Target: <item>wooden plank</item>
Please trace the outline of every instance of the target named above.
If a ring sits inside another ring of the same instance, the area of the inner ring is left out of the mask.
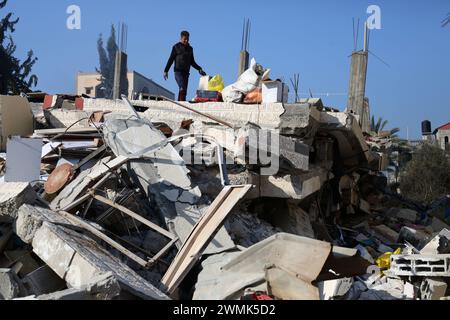
[[[167,252],[171,247],[175,245],[175,244],[178,240],[178,238],[175,238],[172,240],[162,249],[150,260],[148,267],[149,267],[153,266],[156,262],[160,260],[163,255],[167,253]]]
[[[81,167],[88,162],[96,157],[107,149],[106,145],[103,145],[95,151],[93,152],[82,160],[72,168],[74,172],[75,171],[77,170]]]
[[[168,293],[171,294],[179,285],[198,260],[223,223],[225,219],[238,202],[247,194],[253,185],[245,185],[243,186],[226,186],[208,209],[208,211],[203,215],[195,226],[178,253],[162,280],[162,284],[166,287]]]
[[[65,128],[49,129],[35,130],[34,134],[43,135],[54,135],[68,133],[98,133],[97,129],[89,127],[85,127],[87,128],[71,128],[69,129]]]
[[[94,194],[93,197],[97,200],[112,207],[113,207],[145,225],[158,232],[170,239],[172,240],[176,237],[173,234],[157,225],[153,223],[141,216],[125,207],[115,203],[112,201],[104,197],[97,195]]]
[[[124,156],[120,156],[105,164],[103,163],[99,168],[92,172],[88,175],[88,178],[92,180],[96,180],[101,176],[113,170],[117,169],[130,160],[129,159],[129,158]]]
[[[100,231],[88,223],[81,219],[67,212],[63,211],[58,211],[59,214],[71,221],[74,225],[78,226],[91,233],[97,237],[122,253],[143,267],[147,267],[148,262],[133,253],[127,249],[117,242],[110,238]]]
[[[62,209],[62,211],[68,211],[76,207],[82,203],[86,201],[90,198],[91,198],[91,194],[87,193],[78,199],[73,202]],[[110,172],[106,175],[91,188],[94,190],[100,187],[110,178],[113,173],[111,172]]]

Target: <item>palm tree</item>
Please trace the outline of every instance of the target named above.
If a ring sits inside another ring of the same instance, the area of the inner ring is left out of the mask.
[[[372,116],[371,121],[371,131],[377,135],[380,135],[385,132],[384,131],[385,128],[388,123],[388,120],[383,120],[383,118],[379,118],[377,122],[375,122],[375,118],[376,117]],[[400,130],[399,128],[395,128],[388,131],[388,136],[394,138],[396,138],[397,137],[396,132],[397,134]]]

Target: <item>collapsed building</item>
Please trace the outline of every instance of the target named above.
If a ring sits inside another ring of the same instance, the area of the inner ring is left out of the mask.
[[[365,93],[368,53],[365,49],[352,54],[349,102],[344,112],[325,106],[321,99],[310,98],[291,103],[235,103],[246,95],[238,88],[244,86],[249,93],[268,72],[254,73],[255,83],[242,82],[224,89],[232,97],[224,102],[180,103],[164,98],[142,101],[94,99],[83,96],[47,96],[40,94],[0,97],[2,155],[0,193],[0,299],[55,300],[107,300],[130,299],[163,300],[238,300],[242,299],[321,300],[449,299],[448,282],[450,274],[450,199],[446,196],[427,209],[406,199],[388,189],[386,177],[381,174],[388,166],[387,137],[375,137],[368,132],[370,109]],[[241,74],[249,66],[241,62]]]
[[[446,297],[448,271],[448,227],[445,212],[446,201],[427,214],[410,209],[402,202],[386,192],[386,179],[378,173],[383,169],[385,154],[372,151],[355,115],[325,107],[320,99],[309,99],[296,104],[275,103],[255,105],[204,103],[189,107],[167,101],[143,101],[84,99],[83,110],[33,108],[37,122],[51,128],[35,130],[29,137],[22,132],[8,140],[5,181],[0,184],[1,258],[1,294],[4,299],[240,299],[245,296],[265,295],[277,299],[433,299]],[[13,97],[2,101],[2,110],[28,103],[24,97]],[[37,163],[38,178],[24,171],[24,166],[31,168]],[[372,272],[377,265],[383,272]]]

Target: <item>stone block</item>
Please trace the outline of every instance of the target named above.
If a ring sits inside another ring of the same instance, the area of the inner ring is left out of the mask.
[[[443,281],[436,279],[426,278],[428,279],[423,280],[423,281],[420,287],[421,299],[424,300],[439,300],[444,297],[445,297],[447,288],[447,283]]]
[[[17,218],[18,210],[23,204],[33,204],[35,201],[37,196],[35,192],[32,188],[29,183],[6,183],[2,182],[4,183],[0,183],[0,222],[13,222]]]

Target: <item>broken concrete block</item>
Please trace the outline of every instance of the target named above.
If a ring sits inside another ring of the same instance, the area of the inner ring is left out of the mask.
[[[31,244],[36,232],[42,225],[46,221],[54,223],[71,224],[68,220],[50,210],[35,206],[25,204],[19,208],[17,218],[14,224],[14,230],[17,236],[24,242],[28,244]]]
[[[407,299],[414,300],[416,297],[416,290],[415,286],[411,283],[409,282],[405,282],[404,287],[404,294]]]
[[[447,288],[447,283],[441,280],[437,279],[434,279],[428,278],[424,280],[423,281],[420,287],[421,299],[424,300],[439,300],[443,297],[445,297]]]
[[[11,300],[19,296],[20,292],[20,288],[19,283],[20,281],[16,274],[13,273],[11,269],[0,269],[0,300]]]
[[[150,299],[165,300],[169,298],[148,282],[139,276],[131,269],[108,252],[100,247],[97,243],[85,235],[80,234],[64,227],[56,226],[48,222],[44,222],[42,226],[37,231],[32,242],[33,250],[58,276],[65,280],[67,284],[76,289],[78,289],[91,284],[93,279],[106,273],[111,272],[120,284],[122,289],[144,299]]]
[[[353,285],[353,278],[342,278],[344,279],[339,279],[326,281],[318,283],[320,295],[321,300],[333,300],[337,298],[345,296],[349,291]]]
[[[434,255],[419,255],[391,255],[391,264],[390,271],[399,276],[413,276],[436,277],[450,277],[450,254]]]
[[[29,183],[0,183],[0,222],[13,222],[17,217],[17,213],[19,208],[24,204],[32,204],[36,201],[37,196],[35,192],[32,188]]]
[[[247,198],[251,199],[263,197],[278,198],[299,200],[303,200],[309,196],[319,191],[325,182],[333,178],[334,175],[319,167],[313,167],[306,173],[299,173],[295,175],[273,176],[268,176],[253,174],[249,174],[245,183],[257,186],[249,194]],[[229,175],[231,181],[233,175]]]
[[[236,143],[235,150],[246,150],[246,146],[249,150],[249,155],[254,155],[255,160],[262,155],[271,154],[272,157],[276,157],[278,164],[280,164],[288,169],[296,169],[305,171],[309,171],[309,164],[310,146],[299,141],[288,137],[283,136],[272,130],[263,130],[256,127],[257,126],[246,125],[245,127],[240,129],[236,134]],[[268,162],[266,160],[258,162]]]
[[[54,128],[66,128],[70,126],[73,128],[84,128],[89,127],[89,121],[90,113],[84,111],[76,110],[54,109],[49,110],[43,110],[45,117],[46,121]]]
[[[441,232],[425,245],[420,252],[422,254],[427,255],[432,254],[430,255],[439,254],[445,254],[450,253],[449,251],[450,239],[450,231],[444,228]]]
[[[419,230],[418,230],[404,226],[400,231],[398,241],[396,242],[401,243],[407,242],[410,243],[415,247],[418,248],[424,247],[422,246],[427,242],[429,238],[429,234],[423,231]]]

